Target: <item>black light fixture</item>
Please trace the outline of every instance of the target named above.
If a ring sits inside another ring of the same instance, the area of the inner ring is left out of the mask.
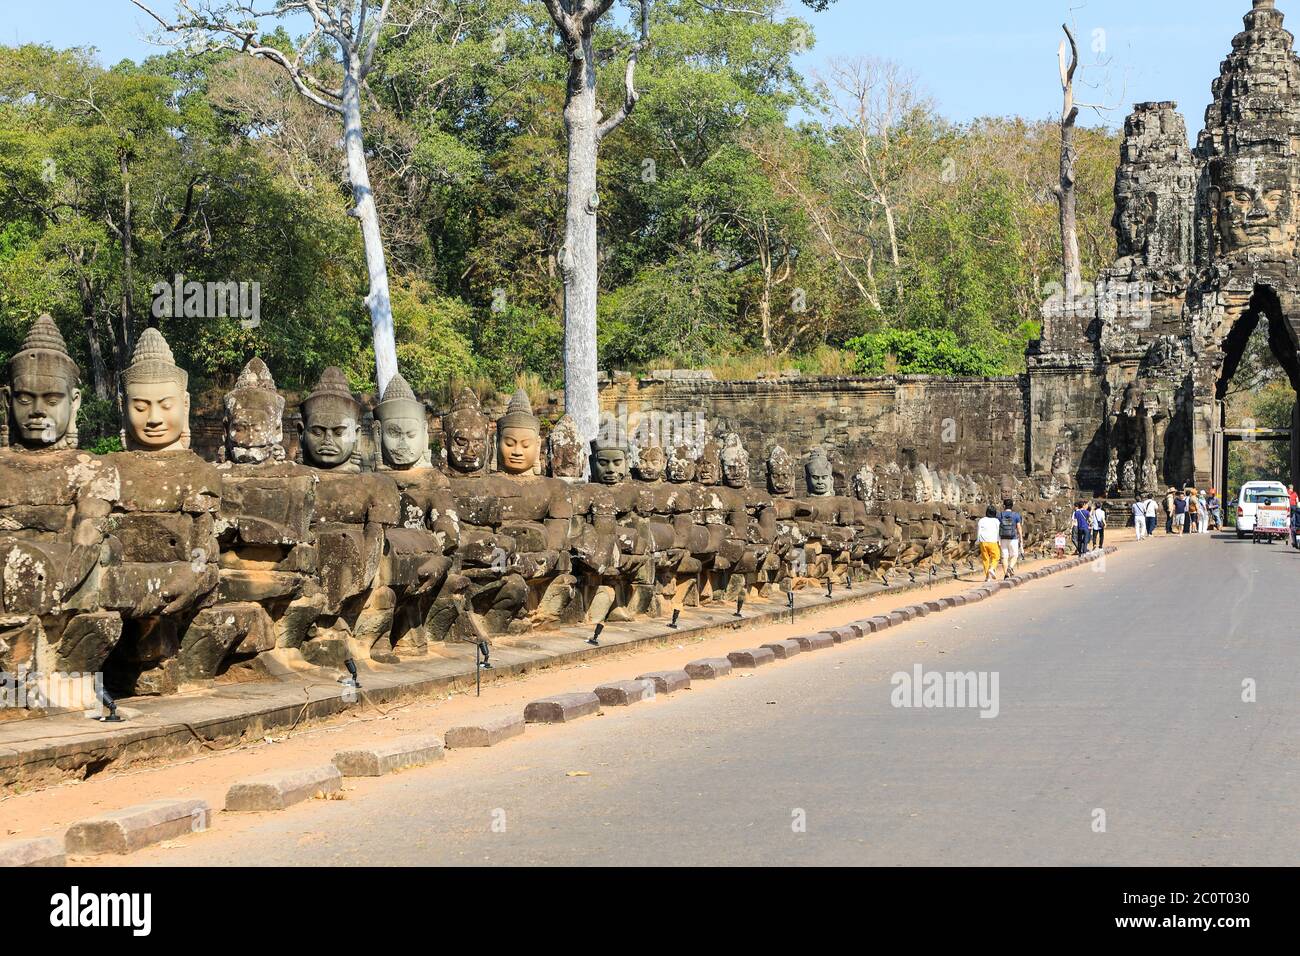
[[[738,596],[736,604],[736,610],[733,616],[736,617],[742,617],[742,612],[744,601],[744,595],[742,594]]]
[[[669,625],[667,626],[671,629],[678,629],[678,621],[680,614],[680,609],[675,608],[672,613],[672,617]]]
[[[489,646],[486,640],[481,639],[476,642],[476,697],[481,696],[481,670],[485,668],[489,668],[493,667],[489,660]]]
[[[99,715],[96,719],[100,722],[123,722],[123,718],[117,713],[117,706],[115,701],[106,688],[101,686],[97,689],[99,698],[103,706],[108,709],[108,713]]]
[[[361,689],[357,667],[354,660],[350,657],[344,660],[344,665],[350,676],[339,678],[339,683],[346,687],[354,689]]]
[[[598,646],[600,634],[602,633],[604,627],[604,623],[597,623],[593,635],[587,642],[589,644],[593,646]]]
[[[795,623],[795,596],[792,587],[787,593],[787,606],[789,609],[791,616],[791,623]]]
[[[833,595],[833,579],[828,576],[826,584],[826,596],[829,600]]]

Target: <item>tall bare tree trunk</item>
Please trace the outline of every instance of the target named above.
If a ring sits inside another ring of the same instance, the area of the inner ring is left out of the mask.
[[[1059,49],[1059,62],[1064,101],[1061,122],[1060,178],[1056,191],[1058,203],[1062,250],[1063,281],[1067,301],[1071,301],[1080,294],[1082,284],[1076,210],[1077,197],[1076,180],[1077,149],[1075,145],[1075,129],[1079,110],[1074,101],[1073,83],[1078,64],[1077,44],[1069,26],[1063,25],[1068,41],[1070,56],[1066,59],[1067,43],[1063,41]]]
[[[109,373],[104,361],[98,330],[93,293],[88,279],[82,274],[78,279],[78,290],[81,303],[87,339],[87,348],[91,363],[91,375],[92,387],[97,399],[106,400],[112,396],[112,385]]]
[[[124,150],[119,153],[119,164],[123,187],[122,225],[119,231],[123,261],[122,270],[121,311],[120,315],[122,352],[129,358],[134,349],[133,249],[132,234],[132,204],[130,171],[128,153]]]
[[[395,333],[385,255],[376,205],[370,181],[362,131],[360,85],[362,66],[359,53],[345,54],[345,67],[341,101],[344,127],[344,143],[350,183],[353,191],[354,207],[351,213],[360,222],[369,281],[369,291],[366,302],[371,318],[376,367],[376,384],[380,396],[398,371],[395,341]]]

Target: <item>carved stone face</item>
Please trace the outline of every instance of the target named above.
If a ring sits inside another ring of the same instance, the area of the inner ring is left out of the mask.
[[[817,497],[833,496],[833,472],[830,463],[824,458],[814,457],[806,466],[806,478],[810,495]]]
[[[1285,168],[1280,160],[1260,158],[1237,158],[1221,164],[1217,183],[1219,230],[1224,252],[1272,248],[1282,252],[1295,248],[1295,229]]]
[[[411,468],[423,458],[428,449],[427,420],[421,417],[389,417],[381,422],[381,445],[385,462],[391,467],[397,469]]]
[[[446,417],[444,425],[448,463],[456,471],[466,473],[476,472],[482,469],[486,460],[488,435],[487,423],[482,415],[471,412],[454,412]]]
[[[164,450],[176,446],[180,442],[188,421],[189,396],[178,381],[128,383],[126,387],[126,399],[128,447],[148,451]]]
[[[301,440],[306,463],[324,469],[336,468],[349,463],[359,441],[359,425],[354,409],[344,402],[333,400],[313,405],[304,425]]]
[[[627,479],[629,472],[628,454],[623,448],[604,448],[593,451],[591,463],[592,467],[592,482],[608,485],[618,484]]]
[[[1121,253],[1129,255],[1139,255],[1147,250],[1149,240],[1156,224],[1156,200],[1154,195],[1141,190],[1130,190],[1116,195],[1115,224],[1118,230],[1119,246]]]
[[[508,426],[501,429],[498,438],[498,450],[501,467],[507,474],[520,475],[531,473],[537,463],[541,442],[538,431],[529,428],[516,426]]]
[[[719,484],[721,480],[721,469],[720,450],[714,442],[708,442],[703,450],[696,467],[696,479],[701,485],[711,486]]]
[[[12,385],[12,408],[16,440],[24,446],[32,449],[49,447],[60,441],[67,433],[76,416],[81,400],[80,390],[63,375],[28,373],[14,374]]]
[[[636,470],[636,474],[639,479],[646,482],[656,482],[664,478],[667,462],[667,458],[663,448],[657,445],[652,445],[640,450]]]
[[[685,483],[694,480],[696,473],[696,464],[688,448],[679,445],[674,451],[673,455],[669,458],[666,468],[666,474],[669,481],[675,483]]]
[[[574,421],[567,415],[562,417],[549,434],[548,439],[551,477],[577,481],[584,476],[584,445]]]
[[[788,454],[778,445],[769,456],[767,463],[768,490],[771,494],[779,496],[789,495],[793,492],[795,480],[794,463]]]
[[[258,464],[275,457],[275,450],[281,446],[283,436],[282,419],[283,400],[273,392],[255,389],[241,389],[233,392],[226,421],[227,453],[230,461],[240,464]]]

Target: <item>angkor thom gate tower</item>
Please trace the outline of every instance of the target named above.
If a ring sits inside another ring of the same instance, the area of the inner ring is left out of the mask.
[[[1082,488],[1116,493],[1186,484],[1226,486],[1228,442],[1244,434],[1225,428],[1223,399],[1256,324],[1266,321],[1271,349],[1295,386],[1300,388],[1300,267],[1296,228],[1300,215],[1300,60],[1273,0],[1255,0],[1212,88],[1213,98],[1195,149],[1189,148],[1184,120],[1171,102],[1139,103],[1127,120],[1115,189],[1118,260],[1100,276],[1095,289],[1072,301],[1060,295],[1045,308],[1042,339],[1031,346],[1028,358],[1028,469],[1033,474],[1071,474]],[[1292,441],[1292,475],[1300,474],[1299,441]],[[1291,435],[1300,435],[1294,412]]]

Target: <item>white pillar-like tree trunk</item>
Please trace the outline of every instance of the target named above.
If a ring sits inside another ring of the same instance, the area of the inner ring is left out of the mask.
[[[352,214],[361,226],[369,283],[366,302],[371,319],[376,368],[376,385],[380,395],[397,372],[395,336],[384,248],[365,152],[360,93],[372,66],[380,34],[387,18],[391,0],[280,0],[271,11],[258,12],[245,0],[176,0],[176,19],[170,22],[150,9],[142,0],[130,1],[158,22],[166,32],[180,37],[180,43],[195,52],[223,49],[272,61],[288,74],[300,94],[341,117],[348,174],[353,196]],[[276,25],[293,16],[308,16],[313,27],[292,55],[260,41],[267,32],[260,21],[265,18]],[[341,84],[335,89],[316,77],[309,67],[322,35],[335,41],[340,51]],[[414,18],[421,16],[424,9],[419,4],[411,11]],[[379,8],[371,18],[371,7]]]
[[[640,0],[639,35],[631,46],[625,77],[624,103],[612,117],[603,120],[597,101],[597,64],[601,57],[594,47],[593,39],[597,22],[608,12],[615,0],[543,0],[565,46],[569,64],[564,115],[568,145],[568,161],[565,235],[560,260],[564,291],[564,357],[566,410],[586,442],[596,437],[599,427],[597,376],[598,204],[597,161],[600,142],[624,121],[636,105],[635,72],[638,53],[649,40],[649,0]]]

